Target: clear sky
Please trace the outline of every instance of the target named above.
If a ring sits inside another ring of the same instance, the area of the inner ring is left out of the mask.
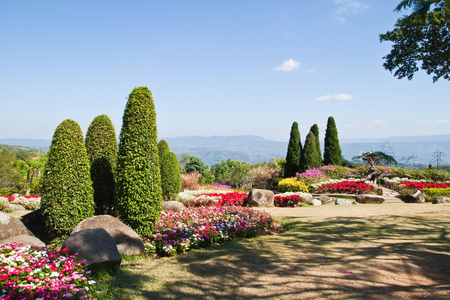
[[[72,1],[0,0],[0,138],[20,138],[51,139],[56,127],[65,119],[72,119],[79,123],[84,133],[95,116],[105,114],[110,117],[119,136],[127,96],[136,86],[147,86],[153,94],[157,115],[158,137],[254,135],[278,141],[288,141],[292,123],[297,120],[303,141],[314,122],[318,124],[323,136],[329,115],[335,118],[340,138],[354,138],[450,134],[449,82],[442,79],[436,83],[422,70],[410,81],[397,79],[382,67],[383,57],[390,52],[391,43],[379,43],[379,34],[393,29],[396,19],[407,13],[393,12],[399,1],[349,0],[316,0],[312,1],[260,0],[197,1],[191,0],[82,0]]]

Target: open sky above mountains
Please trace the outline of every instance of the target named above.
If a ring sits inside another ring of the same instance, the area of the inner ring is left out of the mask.
[[[153,93],[157,114],[159,137],[256,135],[276,141],[288,141],[292,122],[298,121],[303,141],[312,124],[317,123],[323,136],[328,116],[335,118],[340,138],[355,138],[450,134],[450,120],[448,113],[449,82],[441,80],[433,85],[431,77],[422,72],[417,73],[412,81],[396,79],[382,67],[382,57],[390,52],[390,43],[380,43],[378,35],[392,29],[396,20],[404,14],[392,12],[399,1],[339,0],[295,1],[276,0],[222,1],[155,1],[151,0],[115,1],[34,1],[21,0],[17,1],[0,1],[0,103],[3,113],[0,119],[0,138],[20,138],[51,139],[56,126],[66,119],[73,119],[81,125],[84,133],[95,116],[105,113],[110,117],[119,134],[127,96],[135,86],[147,86]]]

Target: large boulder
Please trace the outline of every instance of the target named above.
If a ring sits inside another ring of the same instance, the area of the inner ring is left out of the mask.
[[[0,212],[0,240],[6,239],[12,237],[20,235],[28,235],[33,236],[33,235],[22,222],[20,219],[7,214],[2,212]]]
[[[85,260],[87,265],[96,268],[112,268],[120,265],[122,259],[117,248],[116,244],[113,239],[105,229],[101,228],[96,228],[92,229],[85,229],[72,234],[65,240],[62,246],[62,249],[68,248],[71,255],[78,253],[78,257],[82,260]]]
[[[16,236],[1,240],[0,239],[0,244],[6,244],[19,243],[25,245],[33,245],[37,246],[42,247],[46,246],[46,244],[36,237],[27,235],[18,235],[20,236]]]
[[[174,212],[180,212],[187,208],[180,202],[178,201],[165,201],[161,204],[163,204],[163,209],[165,209]]]
[[[450,203],[450,197],[440,196],[438,196],[433,202],[433,204],[446,203]]]
[[[380,204],[384,202],[385,201],[384,197],[378,195],[368,194],[361,194],[356,197],[356,201],[361,204]]]
[[[428,202],[430,201],[428,197],[425,195],[419,190],[415,191],[417,192],[408,195],[402,198],[403,201],[407,203],[423,203]]]
[[[328,196],[328,195],[323,194],[316,197],[314,197],[322,202],[322,204],[327,204],[332,202],[333,200],[333,198]]]
[[[350,205],[354,202],[346,199],[340,198],[338,198],[337,200],[336,198],[335,205]]]
[[[112,216],[108,215],[100,215],[91,217],[82,221],[76,226],[72,232],[72,234],[87,229],[102,228],[107,231],[114,241],[117,246],[119,253],[126,255],[139,255],[144,252],[145,248],[143,241],[137,233],[131,228]]]
[[[318,199],[314,198],[307,202],[307,204],[311,205],[316,206],[322,205],[322,201]]]
[[[267,207],[275,205],[274,204],[274,194],[273,192],[269,190],[258,189],[254,189],[249,192],[249,193],[247,197],[244,201],[244,205],[256,206],[260,207],[261,206]]]

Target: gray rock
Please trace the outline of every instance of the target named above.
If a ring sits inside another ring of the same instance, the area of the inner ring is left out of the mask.
[[[314,198],[307,202],[307,204],[311,205],[316,206],[322,205],[322,201],[321,201],[318,199]]]
[[[87,265],[96,268],[112,268],[120,265],[122,259],[120,255],[115,242],[105,229],[101,228],[96,228],[92,229],[87,229],[79,231],[69,236],[62,245],[62,249],[68,248],[70,254],[74,255],[78,252],[78,256],[81,260],[85,260]]]
[[[12,204],[11,206],[14,211],[24,211],[26,210],[22,205],[16,204]]]
[[[46,246],[46,244],[36,237],[27,235],[18,235],[20,236],[15,236],[7,239],[1,240],[0,239],[0,244],[10,244],[15,242],[18,243],[25,245],[33,245],[37,246],[42,247]]]
[[[254,189],[249,192],[249,193],[247,197],[244,201],[244,205],[247,204],[251,206],[266,207],[273,206],[274,204],[274,194],[273,192],[269,190],[258,189]]]
[[[415,191],[417,192],[408,195],[403,198],[402,200],[407,203],[421,203],[430,202],[429,198],[425,195],[419,190]]]
[[[6,239],[12,237],[20,235],[27,235],[34,236],[21,221],[20,219],[7,214],[2,212],[0,212],[0,240]]]
[[[187,208],[180,202],[178,201],[165,201],[161,204],[163,204],[163,209],[165,209],[174,212],[180,212]]]
[[[335,205],[350,205],[354,202],[346,199],[339,198],[335,201]]]
[[[332,198],[327,195],[321,195],[315,198],[319,200],[323,203],[321,204],[326,204],[332,202],[333,200],[333,198]]]
[[[99,215],[84,220],[77,224],[72,233],[73,234],[80,231],[88,229],[101,228],[107,231],[109,235],[113,238],[119,252],[119,253],[127,255],[138,255],[142,254],[145,250],[145,246],[142,240],[138,234],[131,228],[112,216],[108,215]]]
[[[368,194],[361,194],[356,197],[356,201],[361,204],[380,204],[384,202],[385,201],[384,197],[378,195]]]
[[[446,203],[450,203],[450,197],[440,196],[438,196],[433,202],[433,204]]]

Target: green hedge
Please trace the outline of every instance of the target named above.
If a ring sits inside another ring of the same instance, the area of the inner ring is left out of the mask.
[[[175,199],[175,198],[181,190],[181,179],[180,168],[178,160],[175,154],[169,151],[169,146],[165,140],[161,140],[158,144],[158,149],[160,165],[161,179],[161,183],[163,199],[167,201]]]
[[[94,215],[94,206],[92,182],[90,176],[90,167],[82,132],[80,127],[74,120],[65,120],[56,128],[48,155],[48,159],[43,173],[41,207],[44,219],[51,238],[62,237],[69,234],[79,222]]]
[[[450,197],[450,188],[425,188],[421,190],[423,191],[422,192],[430,198],[434,198],[440,196],[446,196]]]

